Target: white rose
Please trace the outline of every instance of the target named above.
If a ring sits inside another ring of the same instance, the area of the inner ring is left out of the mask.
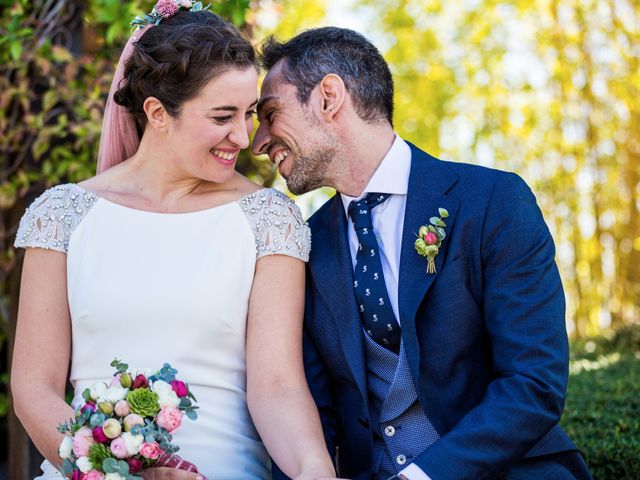
[[[174,408],[179,406],[180,399],[172,388],[171,385],[164,381],[159,380],[154,382],[152,386],[153,391],[158,395],[158,402],[161,408],[170,407]]]
[[[140,447],[144,440],[144,438],[141,434],[134,435],[129,432],[121,433],[121,438],[124,440],[128,455],[131,456],[137,454]]]
[[[105,475],[104,479],[107,480],[125,480],[125,478],[121,476],[117,473],[109,473]]]
[[[100,396],[97,402],[109,402],[112,404],[114,404],[121,400],[124,400],[128,392],[128,389],[115,386],[114,387],[110,387],[105,390]]]
[[[97,383],[93,385],[90,389],[90,396],[94,401],[101,397],[102,394],[107,390],[108,386],[105,382],[97,382]]]
[[[88,457],[84,456],[81,456],[83,457],[79,457],[76,461],[76,464],[79,469],[82,473],[87,473],[93,469],[93,466]]]
[[[65,436],[60,445],[58,450],[59,456],[61,459],[65,459],[69,457],[71,455],[73,446],[73,441],[72,437],[68,436]]]
[[[169,392],[167,391],[172,391],[172,388],[170,384],[162,380],[158,380],[154,382],[153,382],[151,386],[153,391],[159,395],[162,393]]]

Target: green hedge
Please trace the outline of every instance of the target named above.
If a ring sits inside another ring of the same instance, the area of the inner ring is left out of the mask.
[[[640,479],[640,327],[622,329],[608,338],[577,343],[572,346],[571,372],[564,415],[560,423],[581,450],[596,480],[623,479]]]

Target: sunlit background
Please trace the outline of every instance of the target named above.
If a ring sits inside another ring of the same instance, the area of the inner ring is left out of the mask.
[[[567,299],[567,328],[573,336],[592,336],[607,328],[640,323],[640,7],[636,1],[532,1],[504,2],[475,0],[459,1],[346,0],[341,2],[304,1],[277,2],[264,0],[256,14],[257,38],[273,33],[286,39],[304,28],[331,24],[359,30],[376,44],[390,64],[395,80],[396,132],[442,159],[473,163],[518,172],[533,189],[553,235]],[[317,194],[306,209],[311,212],[319,200]]]

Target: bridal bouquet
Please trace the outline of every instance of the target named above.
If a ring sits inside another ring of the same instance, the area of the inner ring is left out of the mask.
[[[172,443],[172,435],[180,426],[185,415],[194,421],[197,417],[195,399],[190,391],[188,385],[176,378],[177,371],[167,364],[154,374],[147,376],[142,373],[135,374],[128,372],[128,365],[115,359],[110,365],[117,370],[110,383],[99,382],[83,391],[84,404],[76,409],[75,418],[58,426],[58,431],[66,435],[59,448],[59,455],[63,461],[61,472],[63,476],[77,480],[126,480],[142,478],[138,473],[147,468],[165,466],[191,471],[197,473],[197,468],[174,454],[180,448]]]

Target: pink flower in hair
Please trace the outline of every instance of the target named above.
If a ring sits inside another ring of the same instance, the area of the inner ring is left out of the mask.
[[[155,9],[163,18],[167,18],[173,16],[180,8],[178,4],[175,0],[159,0],[156,5]]]

